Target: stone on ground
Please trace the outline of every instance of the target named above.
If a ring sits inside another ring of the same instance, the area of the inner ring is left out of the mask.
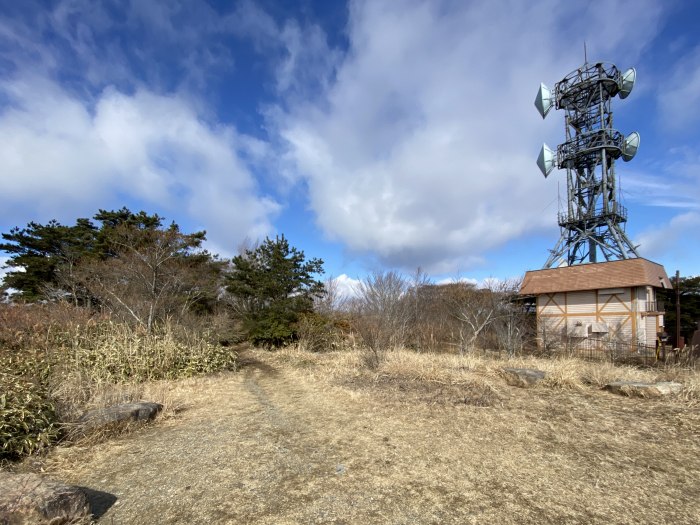
[[[606,385],[604,388],[609,391],[617,394],[630,396],[643,397],[660,397],[678,393],[682,388],[682,384],[673,382],[662,382],[652,383],[628,381],[617,381]]]
[[[92,410],[85,413],[78,422],[82,428],[91,430],[116,423],[122,423],[134,421],[146,421],[155,418],[162,408],[161,404],[150,402],[140,402],[138,403],[131,403],[121,404],[99,409]]]
[[[537,369],[515,368],[502,368],[507,383],[512,386],[516,386],[526,388],[531,386],[545,378],[545,372]]]
[[[43,478],[36,474],[27,473],[19,474],[0,471],[0,523],[11,525],[61,525],[75,523],[81,520],[87,521],[90,511],[89,503],[87,498],[80,488]]]

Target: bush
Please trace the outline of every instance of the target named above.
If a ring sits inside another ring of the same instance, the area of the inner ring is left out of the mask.
[[[58,438],[59,434],[54,407],[42,390],[37,384],[12,374],[0,371],[0,459],[16,459],[35,452],[48,446]]]
[[[35,306],[16,306],[0,305],[0,320],[13,323],[0,325],[0,425],[0,458],[16,459],[41,449],[59,437],[59,429],[80,417],[87,407],[98,408],[116,401],[110,392],[132,392],[118,402],[138,400],[139,386],[149,381],[188,377],[236,368],[236,354],[232,350],[214,342],[215,338],[205,331],[189,332],[179,327],[166,324],[151,333],[133,328],[123,323],[114,323],[102,316],[89,317],[84,309],[57,305]]]
[[[296,329],[299,337],[298,341],[300,346],[305,350],[313,352],[321,352],[335,350],[339,349],[342,345],[345,337],[344,332],[348,327],[347,322],[341,319],[335,318],[331,316],[314,313],[310,313],[302,316],[297,324]]]

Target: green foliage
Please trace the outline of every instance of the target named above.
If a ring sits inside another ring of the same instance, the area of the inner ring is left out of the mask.
[[[20,291],[19,299],[29,303],[44,300],[68,300],[76,306],[98,305],[120,318],[152,330],[157,323],[193,312],[206,313],[213,311],[219,289],[219,278],[223,263],[201,248],[206,232],[182,233],[175,222],[164,228],[162,217],[143,212],[133,213],[126,207],[116,211],[101,210],[93,217],[101,226],[95,226],[89,219],[78,219],[75,226],[64,226],[53,220],[44,226],[33,222],[23,229],[15,228],[2,236],[4,241],[0,248],[10,254],[8,265],[13,270],[5,277],[4,285]]]
[[[244,327],[252,343],[265,347],[278,347],[293,341],[297,336],[296,324],[301,314],[313,311],[313,299],[324,294],[324,287],[322,282],[314,278],[315,274],[323,274],[323,260],[313,258],[307,261],[303,252],[291,247],[284,235],[273,240],[267,237],[261,245],[254,249],[249,249],[232,260],[233,268],[227,278],[227,290],[232,295],[243,318]]]
[[[11,255],[7,267],[17,270],[8,272],[4,280],[5,285],[20,291],[26,301],[35,301],[44,297],[46,286],[58,286],[58,277],[57,272],[60,265],[70,263],[92,252],[98,229],[87,219],[78,219],[74,227],[62,226],[56,221],[50,221],[46,226],[31,221],[26,228],[14,228],[8,233],[2,233],[2,239],[7,242],[0,243],[0,249]]]
[[[59,434],[54,407],[40,387],[34,382],[4,371],[0,371],[0,460],[5,459],[13,460],[33,453],[49,445],[58,438]]]
[[[679,281],[681,312],[681,333],[687,342],[697,328],[700,321],[700,276],[693,277],[681,277]],[[664,321],[665,325],[665,329],[675,340],[676,324],[676,285],[675,278],[672,278],[673,290],[662,290],[662,297],[664,301],[665,309]]]
[[[10,255],[7,265],[11,270],[4,278],[4,286],[13,288],[19,291],[24,301],[32,302],[43,299],[61,298],[71,295],[75,304],[82,304],[89,299],[85,291],[76,281],[75,269],[89,262],[117,257],[126,232],[131,232],[132,239],[138,237],[143,246],[157,239],[159,234],[163,234],[162,218],[157,215],[150,215],[144,212],[133,213],[126,208],[115,211],[100,210],[93,218],[100,223],[99,229],[90,219],[79,218],[74,226],[65,226],[54,220],[45,225],[31,222],[24,228],[15,227],[8,233],[3,233],[0,249]],[[187,248],[199,247],[204,238],[204,231],[186,236],[180,235],[186,240]],[[179,231],[177,225],[173,223],[166,231]]]

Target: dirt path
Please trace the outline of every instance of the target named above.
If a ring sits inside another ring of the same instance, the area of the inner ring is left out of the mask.
[[[353,401],[351,396],[310,388],[309,384],[260,362],[249,362],[240,373],[222,378],[202,381],[191,405],[178,416],[159,425],[87,450],[64,449],[62,461],[74,462],[76,454],[83,456],[73,470],[59,474],[68,481],[116,496],[117,500],[100,519],[100,523],[249,523],[352,522],[352,501],[347,500],[343,486],[349,475],[350,464],[344,426],[357,425],[363,414],[343,414],[343,406]]]
[[[519,390],[514,398],[504,386],[502,405],[487,408],[455,403],[421,403],[414,398],[323,381],[313,368],[283,367],[250,358],[240,373],[195,381],[188,388],[188,407],[179,414],[133,434],[85,449],[75,447],[59,450],[48,465],[51,476],[117,497],[98,521],[109,524],[346,523],[699,523],[700,513],[697,508],[699,460],[680,465],[668,460],[664,443],[655,438],[658,432],[671,433],[680,446],[697,447],[697,428],[676,428],[672,411],[661,415],[650,408],[647,419],[641,420],[633,401],[602,394],[589,396]]]

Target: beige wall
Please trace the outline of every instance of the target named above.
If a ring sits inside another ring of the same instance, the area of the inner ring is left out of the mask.
[[[655,302],[655,290],[650,287],[633,287],[588,291],[566,292],[538,295],[537,303],[538,330],[540,337],[562,335],[576,339],[593,339],[610,340],[655,345],[658,329],[663,323],[663,318],[646,312],[648,302]]]

